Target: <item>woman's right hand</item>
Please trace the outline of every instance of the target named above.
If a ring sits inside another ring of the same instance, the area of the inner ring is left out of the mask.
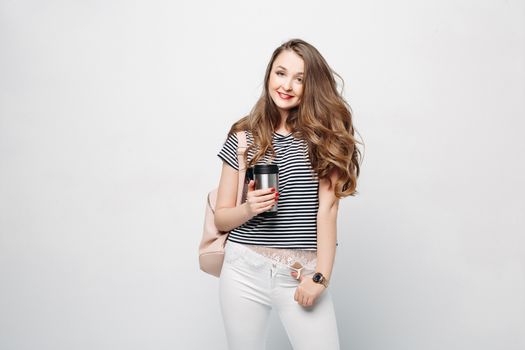
[[[255,216],[272,208],[278,199],[278,193],[274,187],[256,190],[255,189],[255,180],[250,180],[248,187],[247,195],[246,199],[247,209],[252,217]]]

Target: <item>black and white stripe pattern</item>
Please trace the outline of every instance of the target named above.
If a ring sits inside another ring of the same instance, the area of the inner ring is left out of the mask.
[[[316,250],[317,246],[317,220],[319,180],[311,166],[308,153],[308,144],[303,140],[295,138],[292,134],[282,135],[274,132],[272,138],[277,157],[271,162],[279,167],[279,186],[278,215],[274,217],[265,217],[258,215],[240,226],[230,231],[228,240],[238,243],[260,245],[277,248]],[[238,171],[237,146],[237,138],[235,134],[229,136],[217,155],[229,165]],[[267,164],[270,160],[270,155],[266,154],[263,160],[259,160],[257,164]],[[253,144],[253,137],[250,131],[246,131],[248,145]],[[255,150],[249,150],[248,161],[255,156]]]

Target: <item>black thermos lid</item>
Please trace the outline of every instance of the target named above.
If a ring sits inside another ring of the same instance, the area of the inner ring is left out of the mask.
[[[278,168],[278,166],[274,164],[268,164],[266,165],[256,165],[255,164],[253,173],[256,174],[277,174],[279,173]]]

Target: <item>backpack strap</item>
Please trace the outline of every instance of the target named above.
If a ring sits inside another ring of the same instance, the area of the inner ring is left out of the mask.
[[[241,204],[245,201],[244,195],[245,197],[245,185],[246,165],[244,159],[244,154],[248,146],[247,143],[246,134],[244,130],[242,130],[236,133],[238,142],[238,147],[237,151],[239,170],[239,176],[237,196],[237,205]]]

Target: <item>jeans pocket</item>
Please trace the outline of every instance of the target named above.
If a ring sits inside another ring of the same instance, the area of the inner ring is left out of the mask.
[[[238,260],[243,256],[242,252],[241,252],[233,247],[226,245],[225,249],[224,262],[227,263],[231,264]]]
[[[260,257],[252,254],[246,254],[248,255],[244,255],[244,263],[254,269],[258,270],[266,266],[268,266],[268,262],[267,261],[264,257]]]
[[[226,246],[225,251],[225,262],[232,264],[232,263],[236,263],[237,266],[243,266],[250,269],[255,270],[259,270],[263,268],[268,265],[268,259],[262,256],[257,253],[252,251],[248,248],[240,247],[234,245],[230,246]]]

